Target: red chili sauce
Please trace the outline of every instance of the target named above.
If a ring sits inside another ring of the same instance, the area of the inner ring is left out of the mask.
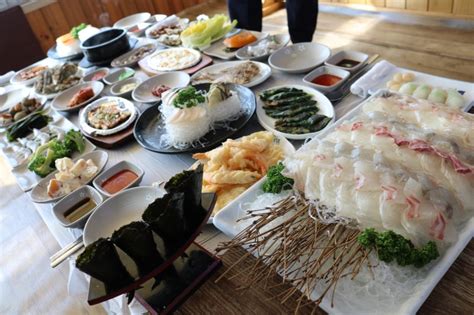
[[[312,83],[320,85],[325,86],[331,86],[337,83],[342,80],[340,77],[334,75],[328,74],[323,74],[315,78],[310,82],[314,82]]]
[[[127,186],[138,178],[138,175],[133,172],[129,170],[122,170],[109,178],[105,181],[103,183],[101,186],[105,191],[111,194],[114,194],[118,192],[127,187]]]

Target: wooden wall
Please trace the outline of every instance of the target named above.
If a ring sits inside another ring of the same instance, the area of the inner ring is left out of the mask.
[[[170,15],[181,11],[194,5],[207,1],[205,0],[57,0],[56,2],[26,14],[26,16],[42,48],[45,52],[54,44],[57,37],[68,32],[74,26],[84,22],[98,27],[105,26],[111,26],[115,22],[121,18],[139,12],[149,12],[153,14],[160,13]]]
[[[320,0],[321,3],[333,3],[350,5],[365,5],[377,8],[382,8],[400,10],[444,16],[457,16],[465,18],[474,18],[474,0]]]

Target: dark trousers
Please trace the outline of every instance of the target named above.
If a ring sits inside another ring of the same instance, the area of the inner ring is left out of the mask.
[[[318,11],[318,0],[286,0],[286,4],[289,32],[290,36],[293,43],[302,42],[312,42],[312,37],[316,28]],[[238,20],[238,27],[250,30],[261,31],[262,27],[262,4],[261,0],[228,0],[228,5],[230,18]]]

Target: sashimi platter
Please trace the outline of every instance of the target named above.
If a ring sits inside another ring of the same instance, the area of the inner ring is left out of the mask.
[[[266,267],[275,270],[301,291],[301,302],[308,297],[329,312],[339,314],[372,314],[415,313],[441,277],[472,237],[474,231],[473,208],[474,203],[473,146],[474,116],[452,108],[392,92],[380,91],[324,132],[308,142],[292,155],[286,157],[277,169],[269,170],[266,179],[242,195],[239,200],[214,218],[215,225],[234,239],[222,246],[220,250],[241,246],[257,257]],[[252,265],[245,278],[249,287],[264,280],[269,275]],[[288,290],[286,297],[295,292]]]

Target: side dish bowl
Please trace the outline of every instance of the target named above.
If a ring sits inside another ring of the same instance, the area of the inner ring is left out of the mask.
[[[142,179],[144,175],[144,170],[132,163],[127,161],[121,161],[108,169],[98,176],[93,180],[93,185],[99,192],[105,196],[110,197],[116,195],[125,190],[131,187],[138,186]],[[130,171],[136,174],[137,178],[126,185],[123,189],[116,193],[112,194],[107,191],[102,187],[105,182],[118,173],[126,170]]]
[[[309,71],[324,63],[331,54],[330,48],[324,45],[317,43],[310,42],[306,43],[299,43],[281,48],[272,54],[269,58],[269,62],[270,66],[277,70],[289,73],[304,73]]]

